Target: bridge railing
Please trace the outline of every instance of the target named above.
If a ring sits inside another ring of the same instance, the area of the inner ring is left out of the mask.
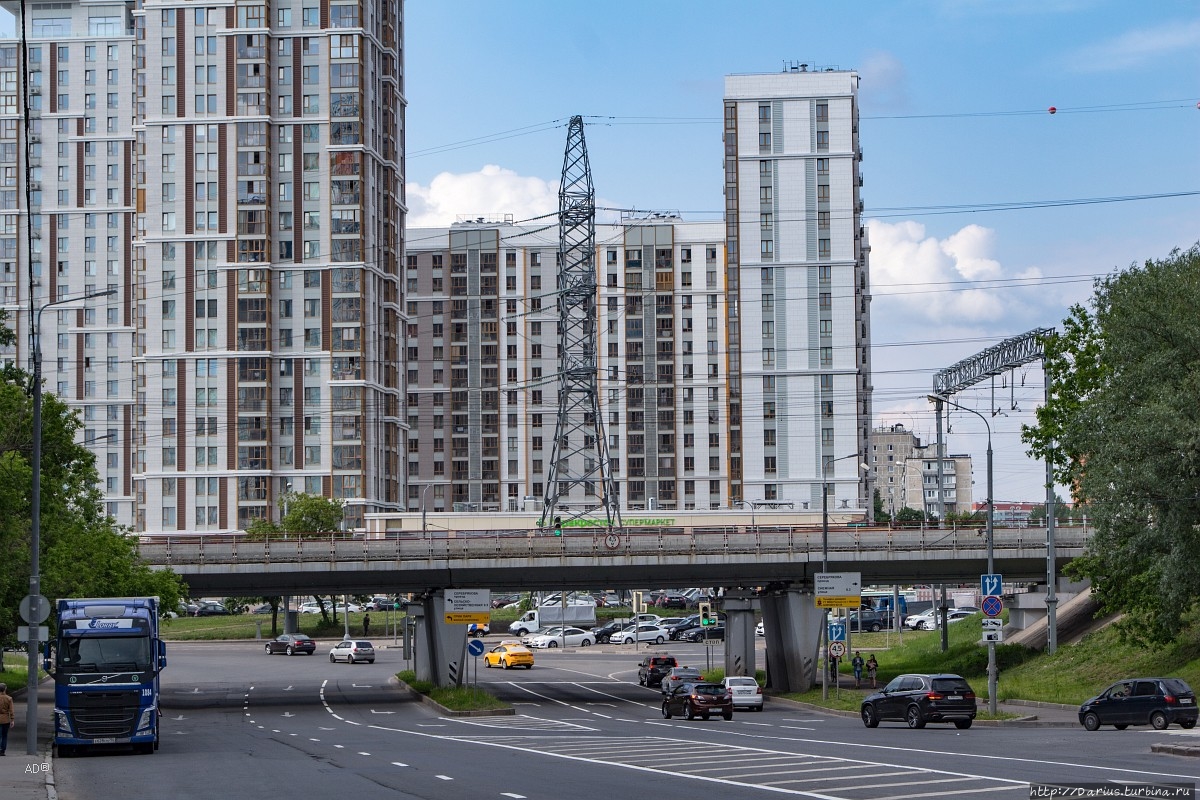
[[[157,537],[139,542],[140,555],[150,564],[162,566],[205,564],[253,564],[319,562],[359,562],[448,561],[482,559],[579,558],[604,559],[703,557],[757,554],[807,555],[809,561],[825,550],[823,530],[809,526],[730,526],[699,528],[630,528],[609,534],[606,529],[565,529],[561,537],[538,530],[505,530],[458,532],[434,531],[384,539],[367,539],[344,535],[255,538],[236,536],[195,536]],[[844,559],[847,553],[979,552],[986,548],[985,530],[975,528],[937,529],[838,528],[828,530],[828,552]],[[1046,529],[1026,528],[995,528],[993,543],[997,555],[1046,548]],[[1066,526],[1055,529],[1058,548],[1083,548],[1092,531],[1088,526]]]

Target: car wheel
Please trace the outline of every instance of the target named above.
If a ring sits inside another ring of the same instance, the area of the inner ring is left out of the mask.
[[[665,700],[662,704],[661,709],[662,716],[667,719],[672,718],[672,714],[669,709],[668,704]]]
[[[1083,725],[1086,730],[1093,732],[1099,729],[1101,725],[1100,718],[1095,713],[1089,712],[1083,717],[1082,722]]]
[[[348,654],[347,657],[347,663],[351,665],[352,665],[356,662],[355,658],[353,654]]]
[[[371,659],[367,660],[367,662],[368,664],[372,664],[376,662],[375,661],[374,659]]]
[[[879,719],[876,711],[873,705],[869,704],[864,704],[861,709],[861,717],[864,724],[867,728],[876,728],[879,724]]]
[[[710,719],[710,714],[706,712],[701,715],[702,719],[706,721]]]
[[[329,660],[331,664],[336,662],[336,658],[334,654],[330,652],[329,656]]]
[[[918,729],[925,727],[925,722],[920,708],[916,705],[912,705],[907,708],[906,719],[909,728]]]
[[[505,669],[505,670],[509,669],[509,665],[506,660],[507,659],[501,659],[500,664],[501,668]]]
[[[1180,722],[1181,727],[1185,729],[1192,729],[1196,724],[1196,720],[1184,720]]]
[[[270,645],[269,644],[264,647],[265,654],[270,655],[272,654],[272,649]]]
[[[665,640],[663,636],[659,635],[654,641],[658,644],[663,644]]]
[[[290,645],[286,647],[285,652],[286,655],[291,656],[293,655],[293,649]]]
[[[928,622],[922,621],[917,626],[919,630],[930,630],[932,626]]]
[[[547,647],[550,648],[556,648],[559,646],[557,641],[553,640],[552,640],[548,642]]]
[[[726,711],[728,712],[723,712],[722,717],[724,720],[728,721],[732,720],[733,716],[733,711]]]
[[[487,659],[485,657],[484,664],[485,668],[491,668],[492,666],[491,662]]]
[[[592,643],[591,641],[587,639],[583,639],[581,643],[581,646],[586,647],[590,646]]]
[[[961,729],[967,729],[972,726],[973,720],[968,718],[969,719],[957,720],[954,723],[956,728]]]
[[[1118,730],[1124,730],[1128,728],[1128,724],[1126,723],[1123,723],[1119,724],[1114,724],[1114,728]]]
[[[878,623],[872,623],[869,628],[870,632],[879,632],[882,630],[882,626]]]
[[[1154,711],[1150,717],[1150,725],[1156,730],[1163,730],[1167,729],[1169,725],[1169,721],[1166,715],[1161,711]]]
[[[697,717],[694,710],[689,703],[686,707],[685,715],[687,720],[693,720]]]

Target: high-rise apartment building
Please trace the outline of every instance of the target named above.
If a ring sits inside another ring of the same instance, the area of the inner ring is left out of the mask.
[[[863,228],[856,72],[795,64],[778,73],[726,76],[724,107],[724,180],[727,269],[724,329],[728,337],[729,495],[749,502],[804,501],[820,508],[823,480],[829,480],[829,508],[869,507],[871,478],[858,466],[866,460],[871,430],[870,291],[867,237]]]
[[[56,389],[83,410],[86,437],[106,438],[101,468],[112,513],[140,533],[227,532],[278,514],[277,501],[287,491],[344,499],[347,527],[360,527],[363,513],[402,508],[404,442],[401,260],[404,224],[402,3],[299,2],[203,7],[191,2],[29,5],[31,141],[40,190],[29,206],[36,236],[34,306],[112,284],[119,293],[104,306],[43,315],[42,342],[56,342],[62,363]],[[21,163],[20,97],[7,49],[1,49],[0,110],[0,166]],[[5,212],[15,217],[25,202],[0,196]],[[18,315],[32,304],[17,281]]]
[[[539,505],[544,496],[557,415],[557,238],[543,227],[477,221],[438,229],[412,229],[407,236],[408,392],[408,511],[523,511],[527,497]],[[604,430],[622,507],[628,510],[715,508],[728,505],[728,428],[724,368],[727,363],[723,240],[721,223],[687,222],[672,216],[654,216],[597,226],[599,388]],[[580,486],[572,506],[599,504],[598,487]]]

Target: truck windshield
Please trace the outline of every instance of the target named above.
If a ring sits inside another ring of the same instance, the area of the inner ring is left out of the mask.
[[[57,654],[57,668],[62,673],[86,674],[125,671],[148,671],[151,667],[151,644],[149,636],[133,637],[101,637],[91,638],[73,637],[60,639]]]

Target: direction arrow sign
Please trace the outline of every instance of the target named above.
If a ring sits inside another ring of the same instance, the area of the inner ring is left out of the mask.
[[[815,593],[818,597],[827,596],[853,596],[857,598],[861,595],[861,573],[856,572],[852,573],[816,573],[814,583]]]
[[[483,654],[485,647],[484,643],[477,639],[475,639],[468,642],[467,649],[469,654],[474,657],[477,657]]]
[[[844,642],[846,639],[847,629],[845,623],[835,622],[828,625],[828,640],[831,642]]]
[[[447,589],[444,594],[444,624],[467,624],[471,623],[482,624],[490,622],[490,590]]]
[[[1002,595],[1003,578],[1001,574],[983,574],[981,577],[981,594],[986,597],[989,596],[998,596]]]

